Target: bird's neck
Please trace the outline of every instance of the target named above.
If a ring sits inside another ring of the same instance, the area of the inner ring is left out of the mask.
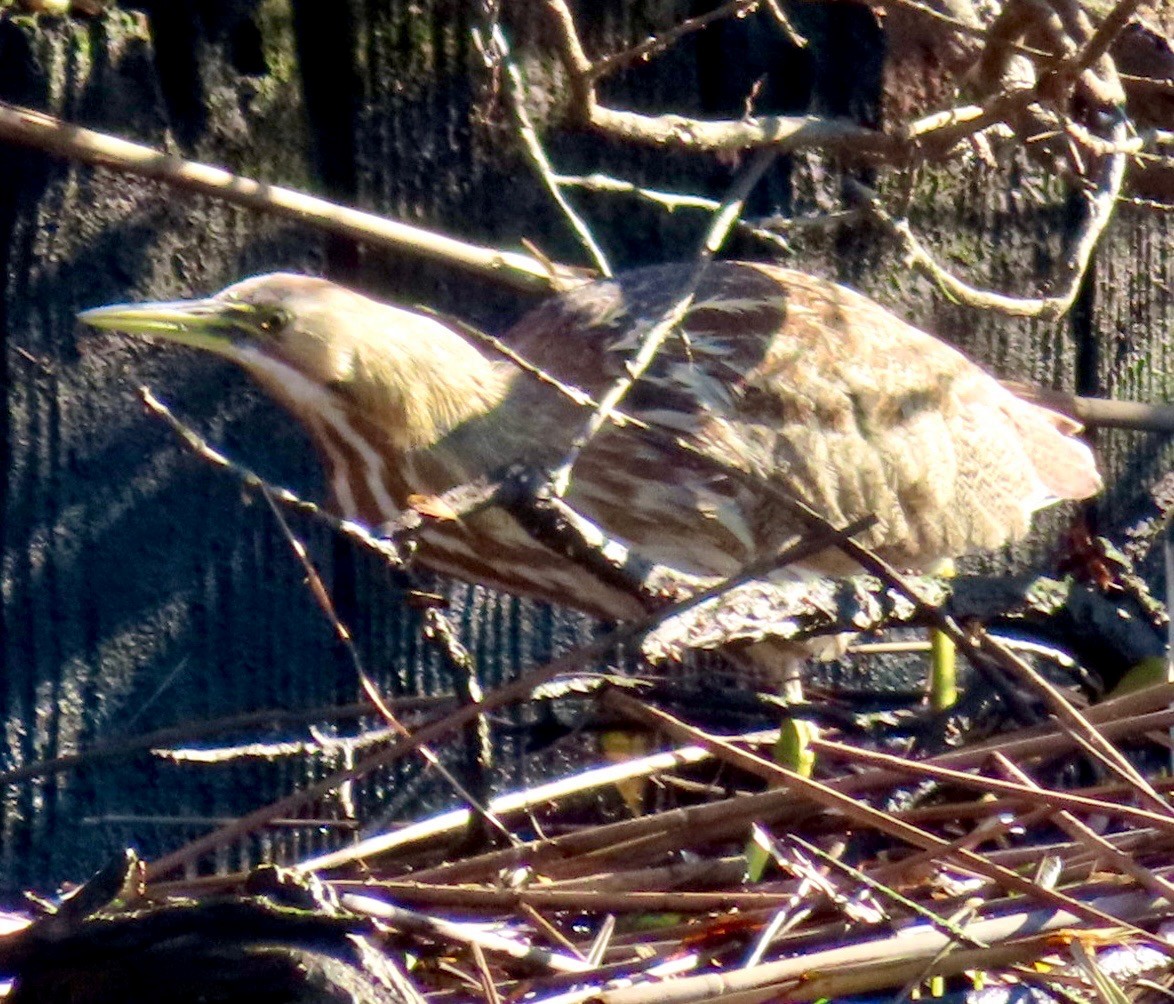
[[[429,337],[354,344],[334,369],[338,376],[326,386],[300,377],[292,368],[262,358],[247,367],[306,426],[324,463],[335,500],[343,515],[374,526],[392,518],[395,512],[410,505],[412,495],[435,496],[519,458],[510,454],[526,436],[515,429],[513,397],[520,371],[507,363],[489,360],[456,333],[447,330],[426,332]]]
[[[403,455],[433,450],[465,428],[497,410],[508,395],[515,376],[510,367],[489,360],[459,339],[447,346],[439,346],[433,341],[404,348],[390,361],[384,352],[371,359],[357,352],[347,394],[359,412],[376,421],[389,448]]]

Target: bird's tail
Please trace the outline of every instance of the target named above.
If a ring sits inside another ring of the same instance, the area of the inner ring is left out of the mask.
[[[1067,499],[1080,500],[1096,495],[1103,489],[1103,482],[1091,449],[1079,436],[1083,428],[1080,423],[1065,415],[1034,403],[1022,400],[1009,393],[1003,409],[1019,435],[1020,440],[1046,494],[1034,508],[1041,508],[1056,501]]]

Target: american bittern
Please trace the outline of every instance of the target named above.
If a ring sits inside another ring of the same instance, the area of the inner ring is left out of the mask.
[[[798,497],[835,524],[872,514],[877,521],[861,540],[897,566],[923,569],[950,557],[1000,546],[1025,534],[1034,511],[1059,500],[1088,498],[1102,487],[1095,463],[1072,420],[1019,398],[960,353],[853,291],[798,272],[761,264],[723,262],[707,269],[685,320],[623,403],[626,413],[681,437],[692,453],[631,427],[607,427],[575,465],[566,501],[650,561],[694,574],[721,577],[774,550],[800,528],[766,483]],[[546,469],[562,459],[587,414],[552,386],[481,349],[441,321],[378,302],[322,279],[276,273],[245,280],[208,299],[100,308],[80,315],[86,323],[209,350],[240,365],[308,430],[322,457],[337,512],[371,527],[395,518],[414,496],[434,496],[516,461]],[[504,338],[515,351],[551,375],[598,397],[621,371],[644,330],[672,305],[688,266],[646,268],[554,297],[528,314]],[[633,596],[590,575],[533,539],[510,515],[494,508],[426,531],[417,560],[441,572],[621,620],[642,612]],[[854,570],[850,560],[831,549],[806,563],[799,573],[840,574]]]

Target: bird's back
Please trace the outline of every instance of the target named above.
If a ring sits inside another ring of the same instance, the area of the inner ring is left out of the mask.
[[[1095,463],[1071,420],[1018,398],[949,345],[907,324],[869,299],[840,286],[795,271],[761,264],[718,262],[707,270],[688,315],[624,403],[624,409],[680,436],[716,463],[706,463],[631,430],[614,430],[600,437],[577,467],[571,499],[606,528],[655,559],[695,572],[726,573],[778,544],[797,528],[763,482],[794,494],[838,524],[872,514],[879,520],[865,541],[902,567],[924,567],[944,558],[997,547],[1025,533],[1034,510],[1060,499],[1088,497],[1101,487]],[[671,265],[638,270],[554,297],[527,315],[505,337],[512,347],[553,375],[598,396],[620,373],[647,329],[678,299],[691,266]],[[844,560],[827,555],[814,571],[839,572],[850,568]],[[750,480],[722,473],[729,465],[754,476]]]

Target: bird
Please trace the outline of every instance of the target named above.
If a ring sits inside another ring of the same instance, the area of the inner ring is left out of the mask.
[[[564,497],[567,504],[645,560],[693,577],[724,577],[775,552],[805,527],[782,499],[795,497],[836,525],[874,518],[858,540],[897,568],[929,571],[958,556],[994,550],[1027,534],[1035,512],[1058,501],[1087,499],[1102,489],[1102,475],[1076,421],[1015,394],[960,351],[850,288],[792,269],[759,262],[713,261],[701,272],[683,319],[620,404],[630,422],[605,425],[578,457]],[[515,358],[498,354],[445,317],[384,303],[322,278],[282,272],[247,278],[208,298],[99,307],[78,315],[88,325],[205,350],[238,365],[306,430],[324,466],[332,507],[338,516],[374,528],[394,520],[414,505],[514,464],[549,471],[564,459],[591,411],[554,381],[599,399],[626,369],[647,331],[678,302],[695,266],[679,263],[638,268],[558,293],[527,312],[501,338]],[[444,575],[625,622],[647,612],[629,589],[586,573],[571,557],[545,546],[503,508],[492,507],[454,519],[433,521],[421,535],[415,560]],[[847,575],[859,570],[851,558],[830,547],[779,573],[791,577]]]

